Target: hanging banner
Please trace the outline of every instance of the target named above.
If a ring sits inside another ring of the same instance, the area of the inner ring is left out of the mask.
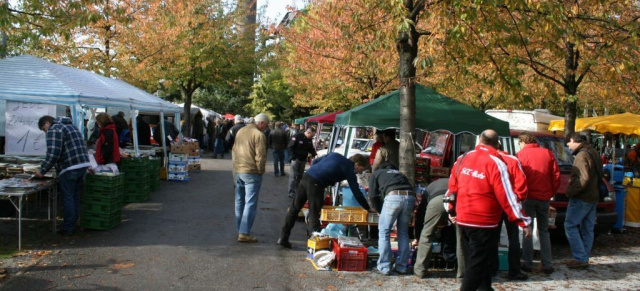
[[[46,155],[46,138],[45,133],[38,128],[38,122],[41,117],[45,115],[55,116],[56,112],[56,105],[51,105],[45,104],[7,101],[5,115],[5,153],[13,155]]]

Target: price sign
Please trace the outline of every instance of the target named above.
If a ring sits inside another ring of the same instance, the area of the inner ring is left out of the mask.
[[[38,128],[38,121],[42,116],[47,115],[55,116],[56,106],[44,104],[7,101],[5,116],[5,133],[6,137],[5,146],[5,153],[15,155],[42,155],[46,154],[46,138],[45,133]]]

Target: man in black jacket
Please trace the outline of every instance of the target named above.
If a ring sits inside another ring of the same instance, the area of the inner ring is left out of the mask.
[[[282,122],[276,122],[275,127],[268,137],[268,143],[271,148],[273,148],[274,170],[275,176],[285,176],[284,165],[285,160],[284,153],[286,149],[288,141],[289,140],[286,132],[282,128]]]
[[[239,130],[245,126],[244,120],[240,115],[236,115],[234,119],[235,121],[235,125],[229,129],[229,130],[225,138],[226,143],[228,149],[232,149],[232,148],[234,144],[236,135]]]
[[[288,149],[291,160],[290,176],[289,181],[289,197],[293,198],[304,173],[305,168],[309,154],[314,158],[317,154],[313,145],[312,139],[316,132],[315,128],[309,127],[306,131],[298,134],[289,140]]]
[[[406,274],[409,255],[409,241],[408,228],[413,212],[415,200],[415,194],[411,184],[405,175],[401,173],[390,163],[384,163],[371,176],[369,182],[369,198],[373,208],[380,214],[379,223],[379,241],[378,243],[380,256],[375,271],[384,275],[391,275],[392,270],[391,263],[391,259],[390,232],[397,221],[397,234],[399,254],[394,266],[395,272],[402,274]]]
[[[149,124],[147,123],[143,120],[142,116],[137,116],[136,120],[137,122],[136,124],[137,128],[138,144],[141,145],[150,145],[151,143],[151,130]]]

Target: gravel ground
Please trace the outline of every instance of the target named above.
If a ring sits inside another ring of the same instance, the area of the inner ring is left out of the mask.
[[[50,234],[50,223],[30,221],[25,224],[23,241],[26,250],[12,257],[0,260],[0,290],[244,290],[253,289],[276,290],[454,290],[460,287],[449,272],[438,272],[428,279],[419,279],[413,276],[382,276],[368,272],[338,272],[316,271],[305,258],[304,230],[299,221],[292,235],[293,250],[282,249],[275,245],[289,201],[286,191],[288,177],[274,177],[270,163],[265,174],[259,201],[259,210],[253,230],[260,242],[256,244],[241,244],[236,242],[231,175],[231,162],[228,158],[223,160],[203,159],[203,172],[192,174],[192,180],[187,183],[163,182],[161,189],[153,193],[149,202],[127,204],[123,211],[124,219],[121,225],[110,231],[84,231],[71,238],[63,238]],[[505,281],[503,271],[492,285],[497,290],[640,290],[640,230],[630,228],[627,234],[606,235],[596,238],[590,267],[586,270],[568,270],[564,264],[571,258],[566,242],[553,241],[553,252],[556,272],[548,276],[535,269],[528,281],[515,283]],[[15,221],[0,221],[1,247],[6,248],[14,243]]]

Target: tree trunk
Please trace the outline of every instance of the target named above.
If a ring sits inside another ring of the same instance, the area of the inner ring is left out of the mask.
[[[575,132],[575,123],[577,111],[577,95],[579,82],[576,79],[576,73],[579,63],[579,52],[571,42],[565,43],[567,55],[565,66],[564,87],[566,96],[564,102],[564,113],[565,121],[564,134],[566,139]]]
[[[187,137],[191,137],[191,119],[190,112],[192,101],[192,97],[193,91],[184,87],[185,86],[181,86],[181,95],[184,101],[185,126],[185,132],[182,132],[183,136]]]
[[[400,132],[399,169],[409,180],[415,187],[415,151],[414,147],[415,135],[415,116],[416,112],[415,103],[416,98],[415,93],[415,82],[416,70],[414,61],[417,56],[419,35],[416,31],[415,26],[411,25],[409,31],[400,33],[396,46],[399,56],[398,76],[400,81]],[[409,11],[413,10],[413,0],[406,0],[405,5]],[[411,20],[417,24],[417,14],[415,18]]]

